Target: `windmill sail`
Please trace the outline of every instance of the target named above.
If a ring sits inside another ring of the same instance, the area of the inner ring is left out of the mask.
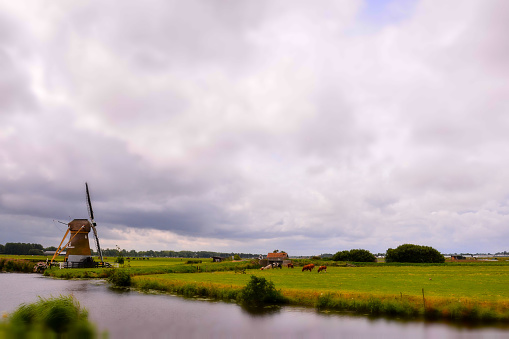
[[[102,252],[100,246],[96,228],[96,224],[94,220],[93,210],[92,207],[91,200],[89,192],[88,183],[86,183],[86,188],[87,204],[91,225],[91,227],[93,231],[97,250],[98,253],[100,258],[100,262],[102,263],[104,262]]]

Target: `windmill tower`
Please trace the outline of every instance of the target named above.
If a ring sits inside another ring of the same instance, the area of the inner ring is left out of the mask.
[[[70,233],[70,239],[67,248],[65,260],[70,263],[81,263],[92,262],[92,258],[91,253],[89,242],[89,235],[91,228],[90,222],[86,219],[75,219],[68,224],[68,230]]]
[[[65,260],[67,263],[67,267],[91,267],[95,266],[92,257],[89,241],[89,234],[92,229],[101,264],[104,265],[102,253],[97,235],[96,224],[94,221],[93,211],[87,182],[86,184],[86,192],[87,204],[90,220],[86,219],[75,219],[68,224],[68,228],[60,244],[51,261],[52,263],[56,256],[65,249],[67,248]],[[69,233],[69,241],[62,247],[63,243]]]

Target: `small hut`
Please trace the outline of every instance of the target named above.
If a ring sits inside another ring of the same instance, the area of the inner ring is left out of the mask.
[[[267,263],[270,264],[277,264],[278,266],[282,266],[289,262],[288,258],[288,254],[284,252],[280,252],[276,253],[268,253],[267,258]]]

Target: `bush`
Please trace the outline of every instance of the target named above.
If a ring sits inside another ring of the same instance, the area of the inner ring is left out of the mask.
[[[11,272],[20,272],[29,273],[33,272],[34,264],[26,260],[16,259],[4,258],[0,258],[0,271]]]
[[[39,298],[38,302],[30,304],[22,304],[8,319],[9,322],[0,328],[0,337],[2,337],[2,332],[8,337],[17,337],[21,338],[30,337],[39,337],[44,338],[49,337],[90,338],[96,337],[96,333],[94,327],[88,320],[88,312],[80,307],[79,303],[71,296],[59,296],[61,297],[47,299]]]
[[[242,290],[240,296],[241,301],[244,305],[249,306],[262,306],[268,304],[282,304],[287,302],[287,299],[282,295],[280,291],[276,290],[273,282],[269,281],[262,277],[257,277],[252,275],[249,282]]]
[[[110,283],[111,283],[116,287],[126,287],[131,286],[131,279],[130,272],[124,269],[113,269],[107,279]]]
[[[365,262],[375,262],[376,258],[372,253],[367,250],[361,249],[353,249],[349,251],[346,250],[337,252],[333,257],[332,259],[335,261],[342,261]]]
[[[428,246],[423,246],[411,244],[404,244],[399,246],[395,249],[389,248],[386,253],[385,262],[395,262],[418,263],[445,263],[445,258],[440,252],[433,248]]]

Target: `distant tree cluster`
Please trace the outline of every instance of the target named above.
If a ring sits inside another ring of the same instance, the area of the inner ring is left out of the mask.
[[[43,255],[43,247],[41,244],[29,243],[6,243],[5,246],[1,245],[0,249],[0,253],[6,254],[23,255]]]
[[[342,261],[363,262],[375,262],[376,258],[372,253],[367,250],[361,249],[351,249],[353,250],[348,250],[340,251],[333,255],[332,260],[337,261]]]
[[[395,249],[389,248],[386,253],[385,262],[395,262],[418,263],[441,263],[445,262],[445,258],[440,252],[433,248],[428,246],[423,246],[411,244],[404,244],[399,246]]]
[[[229,257],[250,258],[257,257],[261,254],[239,253],[227,253],[223,252],[203,251],[170,251],[172,250],[156,251],[151,250],[145,251],[138,251],[132,250],[128,251],[124,249],[120,250],[107,248],[102,250],[103,256],[108,257],[116,257],[120,255],[124,257],[163,257],[186,258],[209,258],[214,256],[223,257]]]

